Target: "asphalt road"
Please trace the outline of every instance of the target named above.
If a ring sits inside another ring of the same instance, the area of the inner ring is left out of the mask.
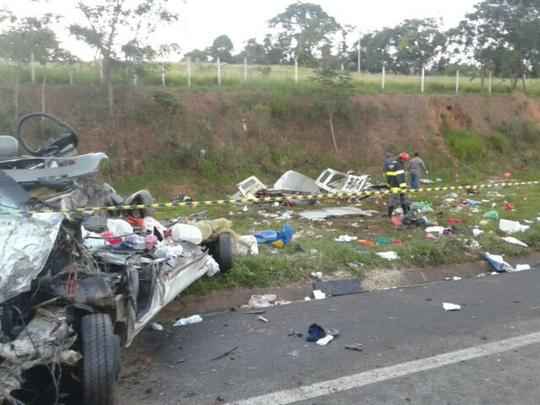
[[[436,283],[421,287],[382,291],[269,309],[264,315],[270,322],[265,324],[254,315],[232,312],[205,317],[204,323],[182,328],[167,326],[164,332],[145,330],[125,353],[120,393],[123,404],[286,404],[318,405],[329,404],[536,404],[540,403],[540,270],[467,280]],[[310,324],[315,322],[326,328],[338,329],[341,336],[324,348],[289,334],[292,330],[305,334]],[[463,305],[460,312],[444,312],[442,301]],[[363,344],[363,352],[348,351],[345,345]],[[232,353],[218,360],[211,360],[236,347]]]

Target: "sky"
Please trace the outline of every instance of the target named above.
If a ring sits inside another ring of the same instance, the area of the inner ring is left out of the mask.
[[[229,35],[235,46],[235,51],[240,51],[249,38],[255,37],[261,40],[268,31],[268,20],[283,11],[294,0],[171,0],[172,7],[180,13],[180,20],[172,26],[160,28],[153,38],[154,44],[173,42],[179,43],[184,53],[196,48],[203,49],[212,43],[213,39],[222,34]],[[310,2],[320,4],[327,13],[333,16],[342,24],[358,26],[358,31],[364,33],[387,26],[392,26],[408,18],[424,18],[428,17],[443,18],[443,24],[447,28],[457,24],[468,12],[472,11],[476,0],[310,0]],[[66,22],[78,21],[81,17],[74,8],[75,0],[43,0],[37,2],[33,0],[0,0],[0,7],[9,9],[19,16],[36,15],[48,10],[64,16]],[[92,59],[96,53],[69,36],[65,30],[59,35],[65,46],[82,59]],[[90,3],[95,0],[85,0]]]

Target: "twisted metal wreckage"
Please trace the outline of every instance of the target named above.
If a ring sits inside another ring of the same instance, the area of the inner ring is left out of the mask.
[[[100,216],[70,215],[54,212],[35,212],[45,207],[66,209],[94,206],[152,203],[152,196],[145,190],[124,199],[117,194],[113,188],[96,180],[100,165],[107,157],[101,153],[77,155],[78,136],[74,130],[54,117],[44,114],[31,114],[20,119],[15,137],[0,135],[0,403],[32,403],[37,396],[41,405],[49,394],[52,403],[56,403],[63,388],[60,384],[62,369],[80,382],[79,403],[98,405],[114,405],[116,401],[114,391],[120,368],[120,347],[129,346],[137,335],[163,307],[169,303],[191,284],[205,275],[211,276],[232,268],[231,235],[226,233],[202,235],[195,227],[183,224],[162,224],[152,218],[148,210],[130,211],[115,219]],[[44,120],[62,128],[62,136],[38,149],[32,148],[22,129],[33,119],[38,119],[41,127]],[[29,372],[38,366],[50,367],[50,383],[40,387],[34,386]],[[18,154],[21,147],[25,155]]]

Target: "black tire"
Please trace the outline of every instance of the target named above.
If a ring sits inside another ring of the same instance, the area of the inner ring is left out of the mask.
[[[80,335],[81,339],[81,349],[83,357],[81,368],[81,376],[83,403],[85,405],[116,405],[116,385],[120,369],[120,339],[114,334],[111,320],[108,314],[91,314],[83,317],[81,321]]]
[[[222,273],[226,273],[232,269],[233,265],[232,239],[232,235],[228,233],[223,233],[218,236],[216,241],[211,245],[210,252],[218,264]]]

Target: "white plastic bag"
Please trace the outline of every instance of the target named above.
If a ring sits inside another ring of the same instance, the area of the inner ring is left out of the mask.
[[[183,241],[192,243],[197,245],[201,244],[203,240],[203,236],[201,230],[197,227],[192,225],[182,224],[176,224],[171,228],[172,238],[175,242],[181,242]]]
[[[130,235],[134,233],[133,228],[127,221],[120,219],[107,219],[107,227],[110,232],[112,232],[113,236],[120,237]]]

